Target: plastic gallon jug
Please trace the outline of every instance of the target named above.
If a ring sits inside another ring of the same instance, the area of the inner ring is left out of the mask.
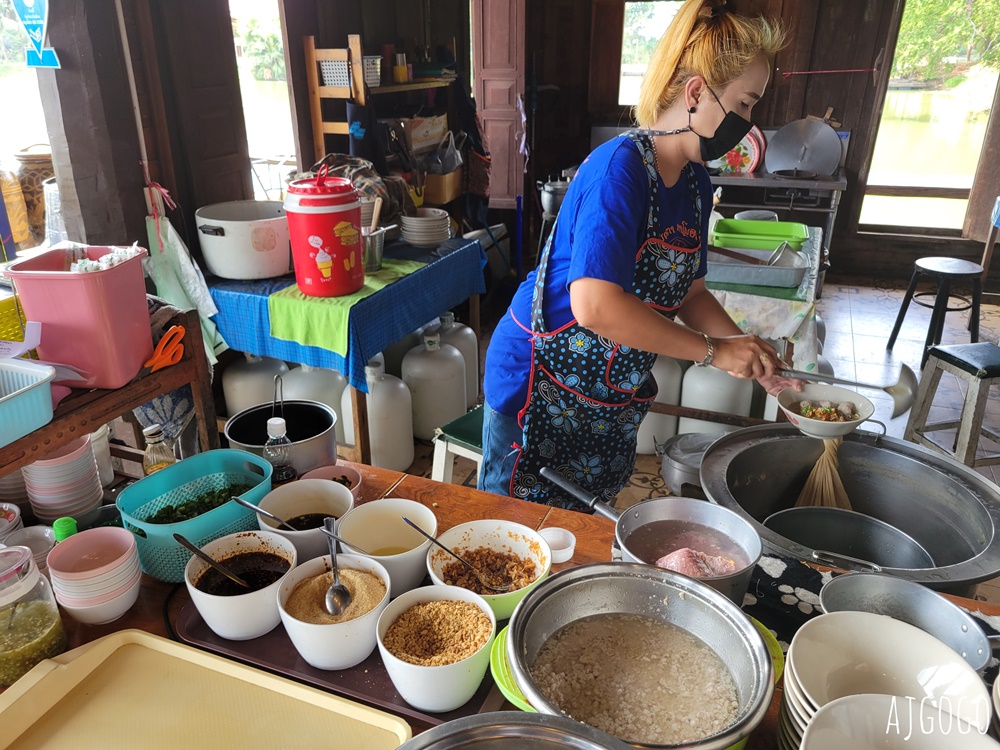
[[[299,289],[305,295],[323,297],[342,296],[354,293],[364,286],[363,247],[361,240],[361,212],[358,194],[349,179],[327,176],[327,166],[323,165],[317,177],[293,181],[289,184],[284,206],[286,212],[296,280]]]
[[[474,331],[470,327],[460,323],[456,323],[454,313],[446,312],[441,317],[441,324],[440,331],[442,344],[447,344],[453,346],[459,350],[463,357],[466,369],[466,408],[471,409],[477,405],[480,387],[479,352],[479,341]]]
[[[324,403],[334,409],[337,415],[335,430],[338,442],[344,443],[345,439],[344,426],[345,416],[342,410],[342,396],[347,384],[346,378],[336,370],[305,365],[293,368],[282,377],[282,385],[285,399],[294,400],[309,400]],[[346,420],[353,417],[348,410]]]
[[[686,372],[683,379],[681,398],[681,406],[749,417],[753,392],[753,381],[731,377],[725,372],[711,366],[705,367],[690,367]],[[680,417],[678,425],[677,434],[683,434],[692,432],[707,433],[720,433],[736,431],[738,427],[715,422]]]
[[[397,377],[401,377],[401,367],[403,358],[411,349],[422,345],[422,335],[424,331],[439,324],[439,320],[436,319],[405,335],[397,341],[385,347],[382,353],[386,372]]]
[[[412,399],[409,389],[401,379],[385,373],[383,364],[371,359],[365,369],[368,388],[367,402],[372,466],[403,472],[407,470],[414,460],[414,441]]]
[[[415,437],[425,440],[433,440],[434,430],[465,414],[467,401],[465,390],[466,379],[464,359],[456,347],[441,343],[440,334],[436,331],[423,333],[423,345],[414,348],[404,356],[402,364],[402,379],[411,392],[413,407],[413,428]]]
[[[661,443],[677,434],[677,417],[672,415],[658,414],[650,411],[643,420],[637,433],[637,453],[650,456],[656,452],[656,442]],[[683,377],[683,371],[679,363],[673,358],[660,355],[655,361],[651,371],[658,387],[658,392],[655,402],[674,405],[679,404]]]
[[[289,371],[287,366],[283,361],[244,353],[245,361],[238,360],[227,366],[222,375],[223,390],[228,414],[233,416],[251,407],[274,400],[274,376],[278,374],[283,376]]]

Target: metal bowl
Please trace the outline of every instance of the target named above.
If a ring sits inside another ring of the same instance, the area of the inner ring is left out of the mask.
[[[563,716],[554,716],[506,711],[469,716],[447,722],[420,734],[402,745],[398,750],[465,750],[472,747],[478,750],[551,750],[557,748],[571,748],[575,750],[631,750],[629,745],[598,730]]]
[[[325,403],[308,400],[285,400],[276,415],[285,417],[287,425],[287,434],[292,444],[289,450],[289,456],[292,464],[299,476],[319,467],[337,464],[336,424],[337,416],[335,411]],[[267,419],[274,415],[272,403],[264,403],[241,411],[228,420],[223,433],[231,446],[262,457],[264,444],[267,440]]]
[[[677,626],[695,635],[723,659],[735,681],[740,706],[737,720],[722,732],[696,741],[667,747],[706,750],[724,750],[748,736],[760,723],[767,713],[774,690],[771,658],[764,640],[754,625],[731,601],[713,589],[691,578],[653,566],[633,563],[596,563],[565,570],[543,581],[523,599],[511,618],[507,643],[507,656],[512,675],[518,687],[534,708],[543,714],[560,715],[561,711],[538,688],[529,672],[542,646],[552,634],[564,626],[590,615],[613,613],[634,614],[652,617]],[[631,742],[635,748],[662,747]]]

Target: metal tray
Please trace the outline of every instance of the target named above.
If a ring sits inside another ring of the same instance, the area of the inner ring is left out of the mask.
[[[708,255],[708,267],[706,281],[711,282],[761,286],[798,288],[807,271],[807,258],[798,252],[785,254],[795,265],[758,266],[745,263],[714,253],[709,248]],[[759,250],[740,248],[731,248],[738,252],[767,261],[773,250]]]

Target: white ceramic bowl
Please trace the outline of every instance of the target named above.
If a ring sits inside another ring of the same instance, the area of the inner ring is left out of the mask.
[[[140,571],[140,563],[137,555],[120,567],[97,578],[84,580],[65,580],[59,577],[54,571],[50,571],[50,578],[53,588],[67,595],[79,597],[90,596],[97,596],[114,590],[130,579]]]
[[[348,480],[351,484],[349,488],[356,501],[359,497],[363,479],[361,473],[354,469],[344,465],[338,464],[335,465],[319,467],[308,472],[303,475],[299,480],[313,479],[332,480],[336,478]]]
[[[548,545],[541,535],[528,527],[517,523],[495,519],[487,519],[458,525],[441,533],[438,538],[441,543],[464,557],[463,552],[482,547],[531,559],[535,564],[537,576],[532,583],[519,589],[505,593],[486,593],[480,594],[493,610],[497,620],[509,619],[515,608],[528,591],[543,580],[550,572],[552,555]],[[462,565],[440,547],[432,546],[428,551],[426,560],[431,579],[436,585],[445,585],[443,574],[444,568],[452,563]]]
[[[138,554],[134,535],[126,529],[113,527],[99,527],[82,531],[71,536],[53,547],[47,558],[47,564],[54,575],[64,580],[82,581],[95,578],[116,570],[128,564],[131,559]]]
[[[834,612],[811,619],[798,630],[789,648],[788,657],[803,693],[812,704],[821,708],[832,701],[853,694],[872,694],[925,696],[936,705],[953,706],[955,714],[986,731],[992,712],[989,693],[978,674],[956,652],[934,637],[911,625],[885,616],[860,612]]]
[[[403,699],[417,709],[431,713],[439,713],[454,710],[468,702],[476,692],[484,677],[489,664],[491,647],[496,634],[496,619],[491,608],[480,596],[468,590],[452,586],[431,586],[416,589],[400,595],[382,612],[377,625],[378,647],[385,667],[393,684]],[[491,620],[492,626],[491,634],[482,648],[462,661],[440,666],[424,666],[408,663],[392,655],[385,647],[383,639],[390,625],[408,609],[418,603],[451,600],[470,602],[481,608]]]
[[[337,559],[340,570],[347,568],[368,572],[382,580],[386,587],[386,594],[374,609],[363,615],[347,622],[325,624],[308,623],[297,619],[286,611],[285,605],[296,585],[303,580],[332,570],[329,555],[308,560],[290,572],[281,583],[277,593],[277,599],[281,620],[290,639],[302,658],[315,668],[327,670],[339,670],[354,666],[365,660],[376,647],[376,626],[379,617],[389,603],[391,592],[391,585],[388,573],[383,566],[371,558],[347,554],[338,554]]]
[[[437,532],[437,519],[430,509],[415,501],[397,498],[385,498],[358,505],[341,518],[337,533],[346,541],[357,545],[386,568],[392,583],[392,595],[397,596],[420,585],[427,573],[425,561],[430,542],[401,520],[403,516],[407,517],[430,535],[435,536]],[[393,554],[377,554],[381,551],[393,548],[406,550]],[[361,555],[360,550],[341,546],[342,550]]]
[[[287,521],[297,516],[309,513],[322,513],[338,519],[345,515],[354,505],[354,497],[348,488],[336,482],[320,479],[302,479],[280,486],[268,493],[259,503],[259,507],[270,512]],[[320,527],[301,531],[291,531],[269,519],[257,514],[258,523],[261,530],[276,533],[290,540],[296,547],[298,559],[304,562],[328,553],[327,538]]]
[[[134,583],[122,593],[112,598],[97,604],[86,606],[68,604],[57,596],[60,606],[72,617],[79,622],[92,625],[109,623],[123,616],[137,601],[141,586],[141,575],[134,578]]]
[[[264,588],[249,593],[231,596],[218,596],[201,591],[194,586],[195,582],[209,566],[199,558],[192,556],[185,567],[184,578],[187,589],[199,613],[211,630],[221,637],[232,640],[248,640],[266,634],[279,624],[280,619],[277,602],[277,591],[286,575]],[[289,540],[276,533],[265,531],[248,531],[227,535],[205,545],[200,549],[218,561],[238,553],[258,551],[274,553],[290,561],[290,570],[295,568],[297,561],[296,548]]]
[[[777,396],[778,405],[786,415],[791,423],[808,436],[820,439],[829,439],[849,434],[874,414],[875,408],[871,401],[856,392],[837,386],[813,383],[805,383],[801,391],[796,391],[790,387],[783,389]],[[795,407],[803,400],[814,401],[829,401],[837,405],[844,402],[853,402],[860,419],[843,422],[827,422],[802,416]]]
[[[883,695],[864,694],[843,697],[824,706],[813,718],[803,738],[801,750],[944,750],[948,748],[960,748],[964,750],[997,750],[1000,745],[974,727],[957,719],[942,708],[936,708],[916,697],[912,698]]]

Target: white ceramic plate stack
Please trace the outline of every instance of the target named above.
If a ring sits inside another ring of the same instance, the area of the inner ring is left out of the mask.
[[[47,572],[47,555],[55,545],[55,535],[53,530],[50,526],[34,525],[12,531],[3,542],[8,546],[24,546],[30,549],[37,567],[43,574]]]
[[[97,463],[89,434],[85,435],[46,458],[23,468],[24,477],[33,512],[41,522],[50,524],[58,518],[66,516],[73,517],[81,528],[95,521],[99,515],[103,494]]]
[[[12,503],[2,502],[0,505],[0,543],[11,547],[13,543],[7,541],[11,534],[22,529],[24,526],[19,506]]]
[[[19,469],[3,477],[0,477],[0,501],[16,504],[23,510],[30,509],[30,502],[22,471]]]
[[[793,639],[787,654],[777,736],[779,750],[821,750],[822,744],[804,744],[803,739],[812,720],[824,706],[847,696],[871,694],[897,696],[901,713],[907,705],[907,696],[914,696],[918,706],[922,697],[933,708],[949,712],[968,723],[966,729],[987,731],[993,711],[989,693],[978,674],[955,652],[941,641],[916,627],[885,616],[859,612],[834,612],[814,618],[801,627]],[[865,748],[865,737],[858,737],[852,747]],[[956,727],[954,747],[959,747],[961,738]]]
[[[993,723],[994,734],[1000,737],[1000,678],[994,681],[992,688],[992,702],[994,710]]]
[[[140,586],[141,572],[135,537],[126,529],[114,527],[100,527],[87,530],[71,536],[54,547],[47,557],[50,581],[57,601],[75,619],[86,624],[100,624],[110,622],[123,615],[137,600]]]
[[[400,221],[403,240],[416,247],[437,247],[451,237],[451,226],[449,214],[445,210],[436,208],[419,208],[415,217],[400,215]]]

